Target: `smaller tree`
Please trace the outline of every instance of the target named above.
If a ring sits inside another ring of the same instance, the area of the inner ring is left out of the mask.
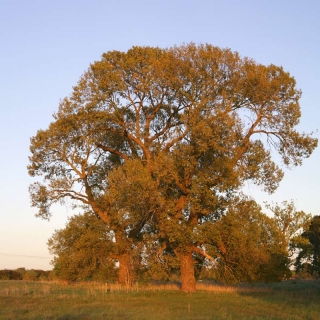
[[[277,203],[271,205],[271,204],[266,203],[266,208],[272,211],[274,215],[274,219],[282,233],[285,241],[283,243],[284,248],[288,248],[291,256],[294,254],[294,246],[290,244],[292,240],[297,241],[301,233],[309,226],[312,216],[309,212],[308,214],[303,211],[298,211],[295,206],[293,200],[289,201],[283,201],[280,205]]]
[[[274,215],[273,218],[283,235],[284,242],[282,243],[283,249],[287,249],[290,259],[291,257],[290,265],[295,265],[298,263],[300,272],[301,270],[300,262],[298,262],[301,253],[304,257],[309,250],[310,252],[310,246],[306,238],[302,237],[302,232],[308,228],[312,219],[312,215],[309,212],[308,214],[303,211],[298,211],[296,208],[293,200],[289,201],[284,201],[280,204],[276,203],[269,204],[265,203],[267,208],[272,211]]]
[[[109,230],[105,223],[100,220],[91,212],[87,212],[82,215],[76,215],[71,218],[64,229],[56,230],[52,237],[48,241],[49,251],[55,256],[52,262],[56,275],[61,279],[72,281],[80,281],[92,279],[99,280],[114,280],[116,275],[115,261],[113,255],[115,251],[114,237],[113,232]]]
[[[284,237],[274,220],[265,215],[261,210],[261,208],[254,200],[247,198],[237,198],[228,207],[225,215],[212,225],[211,233],[211,245],[206,247],[206,251],[217,260],[213,265],[212,270],[218,280],[228,282],[247,281],[252,282],[263,281],[267,282],[272,281],[278,281],[285,275],[289,275],[287,251],[282,245]]]
[[[35,271],[37,270],[30,269],[32,270],[27,270],[25,274],[23,279],[29,281],[37,281],[39,277],[39,274]]]
[[[314,274],[319,275],[320,273],[320,216],[314,216],[311,221],[311,222],[304,230],[301,237],[304,241],[298,241],[295,243],[295,247],[300,250],[297,256],[295,264],[297,272],[302,272],[307,271],[310,275]]]
[[[14,270],[14,271],[18,273],[20,275],[20,279],[23,279],[27,271],[24,267],[21,267]]]

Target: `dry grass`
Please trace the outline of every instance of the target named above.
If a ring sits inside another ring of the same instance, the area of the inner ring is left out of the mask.
[[[197,283],[196,287],[198,291],[207,291],[218,294],[237,293],[241,294],[244,293],[266,293],[272,291],[272,287],[264,285],[262,286],[256,285],[258,286],[242,286],[220,285],[209,283]],[[180,291],[180,287],[179,284],[173,284],[170,283],[166,284],[155,284],[143,285],[135,284],[129,288],[120,285],[114,284],[106,284],[105,288],[107,292],[128,292],[151,291],[155,292],[158,291]],[[100,286],[102,285],[97,285],[97,288],[104,288]]]
[[[57,319],[61,320],[74,319],[149,319],[163,319],[167,320],[174,319],[291,319],[320,319],[320,282],[288,282],[266,285],[265,284],[228,286],[203,283],[197,283],[198,292],[192,294],[180,293],[178,284],[161,284],[135,285],[130,289],[116,285],[93,283],[83,283],[71,284],[55,282],[0,281],[0,319],[23,319]]]
[[[206,284],[198,283],[197,286],[197,290],[208,291],[218,294],[235,293],[239,294],[262,293],[267,293],[272,292],[272,287],[270,286],[263,286],[259,285],[253,286],[240,286],[220,285]]]

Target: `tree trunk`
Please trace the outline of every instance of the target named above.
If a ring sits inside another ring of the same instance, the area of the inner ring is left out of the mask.
[[[130,268],[130,255],[127,253],[123,253],[125,254],[119,254],[117,258],[119,263],[118,279],[118,283],[122,285],[124,285],[128,287],[131,285]]]
[[[179,258],[180,258],[180,262],[181,280],[181,285],[182,283],[181,290],[184,292],[195,292],[196,290],[196,282],[194,272],[194,261],[192,257],[192,252],[185,254],[181,254]]]

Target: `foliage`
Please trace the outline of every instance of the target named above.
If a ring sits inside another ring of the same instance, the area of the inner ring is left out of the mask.
[[[54,256],[52,263],[54,267],[55,274],[61,279],[70,281],[93,280],[114,280],[115,276],[115,263],[112,257],[114,250],[113,234],[102,221],[97,218],[94,214],[87,212],[82,215],[76,215],[70,218],[69,221],[64,229],[56,230],[52,237],[48,241],[49,250]]]
[[[290,257],[294,254],[295,243],[301,238],[300,236],[304,229],[305,229],[309,226],[312,216],[311,214],[307,214],[303,211],[297,211],[294,204],[293,200],[289,201],[284,201],[280,204],[266,204],[266,207],[272,211],[274,215],[274,218],[279,228],[283,234],[285,240],[283,243],[283,248],[288,248],[291,252]]]
[[[21,275],[17,272],[13,270],[9,270],[5,269],[4,270],[0,270],[0,279],[3,280],[22,280],[22,279]]]
[[[13,270],[16,272],[20,274],[21,279],[24,279],[24,277],[27,271],[24,267],[20,267],[20,268]]]
[[[30,186],[31,204],[38,208],[38,216],[49,219],[51,205],[68,199],[89,206],[114,234],[118,253],[118,260],[127,264],[119,274],[124,275],[129,271],[128,256],[132,249],[138,247],[144,233],[150,232],[158,237],[158,244],[163,253],[171,252],[179,260],[183,291],[195,291],[194,265],[196,256],[212,259],[202,248],[208,241],[199,230],[207,224],[213,223],[225,211],[225,203],[248,179],[268,192],[274,192],[283,176],[282,170],[272,159],[272,149],[280,155],[284,164],[289,167],[301,164],[303,159],[310,156],[317,145],[317,140],[308,134],[300,133],[295,129],[301,116],[299,104],[301,93],[296,87],[295,79],[281,67],[273,65],[265,66],[247,58],[241,58],[237,52],[208,45],[190,44],[165,49],[146,47],[134,47],[126,52],[113,51],[103,54],[101,60],[93,62],[74,88],[72,94],[61,101],[58,111],[48,129],[40,131],[31,139],[29,173],[33,177],[42,176],[44,182],[36,182]],[[112,174],[121,176],[119,190],[112,187]],[[139,187],[145,183],[151,186],[152,193],[146,188]]]
[[[262,213],[261,208],[253,200],[245,198],[235,198],[229,206],[226,214],[214,223],[198,230],[202,233],[208,233],[204,237],[211,241],[205,248],[207,253],[214,257],[214,263],[207,262],[199,255],[193,256],[197,263],[195,271],[197,278],[205,279],[209,278],[225,282],[245,282],[278,281],[284,277],[289,277],[287,253],[282,246],[284,236],[275,221]],[[69,280],[113,280],[115,272],[112,257],[113,243],[107,248],[105,224],[97,219],[93,214],[88,213],[84,215],[78,215],[71,218],[65,229],[57,231],[49,241],[49,247],[56,256],[53,262],[55,271],[59,278]],[[179,277],[179,262],[173,252],[166,251],[159,255],[159,247],[157,237],[151,233],[146,233],[143,239],[144,248],[132,251],[132,261],[136,261],[135,268],[136,279],[147,281],[154,280],[177,281]],[[101,263],[92,264],[92,259],[97,256],[110,264],[109,270],[101,267]]]
[[[304,231],[301,236],[301,240],[295,242],[295,245],[298,250],[300,250],[295,262],[297,272],[306,272],[311,275],[315,274],[320,275],[320,216],[314,216],[312,219],[310,224],[306,227],[305,227]]]
[[[229,282],[262,282],[279,281],[285,276],[290,274],[288,267],[287,251],[282,248],[283,235],[274,221],[263,213],[260,206],[256,202],[251,199],[245,198],[234,199],[228,207],[226,214],[209,228],[207,225],[203,232],[207,233],[206,237],[211,237],[211,244],[206,246],[206,250],[211,256],[216,258],[211,268],[213,275],[218,281]]]
[[[26,271],[26,272],[24,276],[24,280],[33,281],[34,281],[38,280],[39,274],[34,270],[30,270]]]
[[[20,280],[37,281],[41,281],[52,280],[53,278],[52,271],[48,271],[31,269],[27,270],[24,268],[19,268],[14,270],[10,270],[4,269],[6,270],[0,270],[0,280]]]

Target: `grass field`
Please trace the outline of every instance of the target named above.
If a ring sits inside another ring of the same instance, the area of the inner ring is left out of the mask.
[[[57,319],[61,320],[74,319],[151,319],[273,319],[320,319],[320,281],[289,281],[268,285],[261,285],[223,286],[199,284],[197,292],[192,294],[181,293],[175,285],[160,286],[134,287],[130,290],[123,289],[116,286],[107,286],[99,284],[89,283],[70,285],[61,283],[43,282],[9,281],[0,281],[0,319]]]

